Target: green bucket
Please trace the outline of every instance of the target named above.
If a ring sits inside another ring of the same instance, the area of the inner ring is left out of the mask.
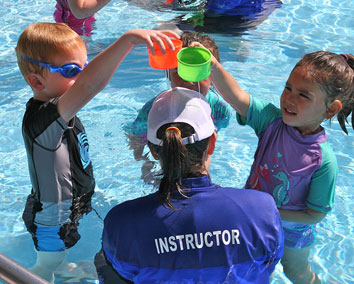
[[[178,74],[183,80],[191,82],[199,82],[204,80],[210,76],[211,60],[211,55],[210,51],[204,48],[198,47],[187,47],[180,50],[177,55],[178,65]]]

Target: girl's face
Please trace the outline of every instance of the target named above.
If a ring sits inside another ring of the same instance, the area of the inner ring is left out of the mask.
[[[210,88],[211,83],[209,78],[206,79],[200,82],[194,82],[189,82],[184,80],[178,75],[177,70],[178,69],[171,69],[166,72],[169,72],[169,79],[171,82],[171,86],[172,88],[177,87],[182,87],[190,89],[199,92],[205,96],[208,92]],[[199,87],[198,84],[198,83],[199,83]]]
[[[284,90],[281,96],[280,102],[283,122],[288,125],[295,127],[303,136],[305,135],[314,134],[322,130],[321,123],[327,116],[326,114],[327,110],[324,92],[321,89],[319,85],[314,80],[310,72],[309,73],[305,67],[298,67],[293,70],[289,77]]]

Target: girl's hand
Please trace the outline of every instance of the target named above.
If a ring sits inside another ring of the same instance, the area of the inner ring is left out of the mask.
[[[313,210],[307,207],[307,211],[299,211],[291,210],[279,209],[280,214],[282,219],[286,221],[294,222],[304,224],[315,224],[321,221],[326,215],[326,213],[321,212]]]
[[[166,30],[155,30],[137,29],[128,31],[124,36],[129,37],[131,44],[136,45],[146,44],[150,51],[155,55],[155,51],[153,46],[153,42],[156,42],[160,48],[163,54],[166,52],[166,45],[172,51],[176,50],[170,38],[172,37],[177,39],[180,37],[176,33]]]
[[[250,103],[250,97],[248,93],[242,89],[238,83],[233,76],[224,69],[224,68],[212,54],[211,63],[211,73],[210,78],[212,83],[220,95],[229,103],[231,107],[235,109],[238,114],[245,118],[247,117],[247,114]],[[197,42],[193,42],[188,46],[193,47],[197,46],[205,48],[203,45]]]
[[[211,68],[213,68],[213,66],[219,63],[217,59],[214,57],[212,53],[211,54]],[[201,47],[205,49],[208,49],[204,47],[201,43],[197,42],[193,42],[191,43],[190,43],[189,47],[194,47],[196,46]]]

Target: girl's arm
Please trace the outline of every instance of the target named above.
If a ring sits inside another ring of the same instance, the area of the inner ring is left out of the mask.
[[[286,210],[279,210],[283,220],[306,224],[314,224],[320,222],[333,207],[337,176],[338,174],[338,167],[335,155],[328,143],[323,143],[321,146],[322,162],[320,168],[314,172],[311,178],[310,188],[306,200],[314,209],[318,208],[318,210],[314,210],[307,207],[306,212]],[[326,212],[321,212],[321,208]]]
[[[68,0],[69,7],[71,11],[76,18],[81,19],[86,18],[92,15],[104,7],[111,0]]]
[[[222,96],[236,111],[240,115],[245,118],[247,118],[247,114],[250,102],[250,97],[248,93],[242,89],[238,83],[231,74],[227,72],[221,64],[213,57],[212,61],[211,74],[210,78],[214,86]]]
[[[165,31],[135,29],[127,32],[93,59],[89,63],[79,75],[76,81],[69,90],[68,90],[59,98],[58,105],[58,111],[62,118],[67,122],[87,103],[107,85],[116,70],[127,55],[135,45],[146,44],[153,54],[154,52],[153,42],[156,42],[159,46],[163,54],[168,46],[169,50],[174,50],[174,46],[169,37],[170,36],[179,38],[174,32]],[[165,47],[164,41],[165,42],[167,47]]]
[[[238,114],[247,119],[247,114],[250,102],[250,97],[248,93],[242,89],[238,83],[231,74],[226,71],[222,65],[218,62],[216,58],[212,54],[211,65],[211,73],[210,78],[213,85],[224,99],[235,109]],[[198,46],[205,48],[203,45],[198,42],[191,42],[190,47]]]
[[[282,220],[304,224],[315,224],[321,221],[326,215],[326,213],[321,212],[313,210],[307,207],[307,210],[304,212],[300,211],[288,210],[279,209],[279,210]]]

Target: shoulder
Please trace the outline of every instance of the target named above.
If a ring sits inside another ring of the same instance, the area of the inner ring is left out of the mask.
[[[104,225],[102,239],[105,244],[115,247],[124,246],[120,248],[125,251],[125,246],[133,241],[132,236],[136,237],[135,241],[140,238],[136,236],[136,231],[147,231],[156,223],[151,223],[151,212],[155,212],[159,202],[157,198],[155,201],[151,194],[150,196],[148,196],[124,202],[114,207],[109,211],[104,220]]]
[[[220,100],[221,96],[216,93],[212,92],[214,91],[209,90],[205,97],[209,104],[211,105],[216,103]]]
[[[143,105],[142,109],[138,112],[140,113],[146,113],[148,114],[152,107],[153,103],[156,98],[157,97],[155,97],[151,99]]]
[[[334,152],[333,149],[328,141],[327,141],[323,143],[320,143],[320,147],[322,154],[323,158],[328,161],[331,161],[337,163],[337,160]]]
[[[315,174],[315,177],[320,174],[330,174],[336,177],[339,170],[338,168],[338,164],[336,156],[333,150],[328,141],[325,141],[327,142],[321,143],[319,145],[321,152],[321,161],[320,166],[318,170]]]
[[[24,131],[29,133],[30,136],[35,137],[41,133],[51,125],[54,121],[58,121],[59,127],[63,129],[66,128],[66,124],[61,118],[57,110],[57,106],[56,101],[52,101],[44,102],[33,99],[30,99],[26,105],[26,111],[24,115],[22,124]]]
[[[330,168],[334,169],[338,168],[338,165],[336,156],[332,148],[325,132],[325,130],[323,130],[319,133],[314,135],[315,136],[314,140],[313,145],[318,149],[320,157],[320,161],[319,168],[321,169],[330,167]]]
[[[266,115],[272,118],[277,118],[281,116],[281,112],[279,108],[269,101],[260,98],[252,97],[251,95],[250,100],[250,104],[249,111],[247,115],[247,119],[251,119],[253,113],[253,115],[263,113],[261,114]]]
[[[128,133],[131,133],[137,136],[142,136],[146,135],[147,129],[147,127],[148,115],[152,107],[154,101],[156,97],[154,97],[143,105],[143,106],[138,112],[138,114],[134,121],[129,123],[124,126],[124,130]]]
[[[224,211],[228,211],[229,216],[235,216],[235,220],[244,226],[250,228],[262,228],[262,230],[270,232],[277,231],[276,235],[281,235],[281,220],[278,208],[276,206],[274,199],[271,194],[251,189],[222,188],[226,192],[228,196],[222,196],[224,201],[223,204]],[[226,203],[225,200],[229,200]]]
[[[230,105],[218,94],[211,91],[210,90],[206,96],[206,99],[210,105],[213,119],[213,121],[218,131],[222,128],[226,128],[228,125],[232,115],[232,109]]]
[[[129,200],[117,205],[110,210],[105,218],[105,224],[113,221],[116,225],[121,222],[129,222],[129,220],[141,217],[139,216],[145,214],[146,210],[150,209],[158,205],[158,199],[156,193],[145,196],[131,200]],[[122,215],[125,218],[121,218]]]
[[[281,110],[272,103],[268,101],[263,99],[250,96],[250,105],[248,110],[246,119],[237,114],[237,120],[239,124],[244,125],[249,125],[254,128],[261,128],[262,131],[264,128],[277,118],[281,117]]]
[[[220,95],[214,91],[209,91],[205,97],[212,109],[216,107],[220,108],[224,108],[228,110],[230,110],[232,109],[230,105],[223,99],[221,95]]]
[[[43,113],[46,112],[49,114],[54,112],[57,115],[59,115],[57,111],[57,104],[58,98],[55,98],[46,102],[37,100],[33,98],[31,98],[26,104],[26,113],[35,113],[39,112]]]
[[[241,207],[248,208],[248,210],[255,210],[254,214],[258,214],[256,213],[260,211],[257,209],[264,208],[272,209],[278,211],[273,198],[270,194],[258,190],[250,189],[243,189],[227,187],[222,187],[220,192],[222,192],[227,195],[235,202],[241,206]]]
[[[309,193],[307,197],[307,206],[314,210],[321,212],[327,213],[333,208],[336,185],[339,170],[337,160],[335,155],[333,151],[328,142],[323,142],[325,143],[320,143],[321,151],[321,162],[319,167],[314,173],[311,178],[311,183]]]

